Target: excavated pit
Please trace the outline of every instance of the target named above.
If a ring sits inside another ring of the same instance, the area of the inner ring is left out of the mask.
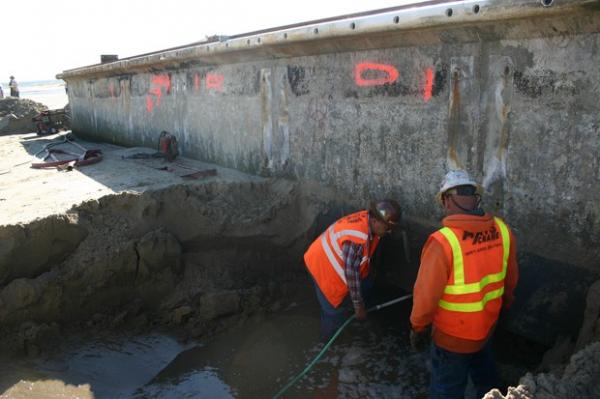
[[[39,195],[47,214],[36,213],[35,203],[23,203],[23,214],[7,213],[0,231],[0,347],[1,351],[0,386],[1,398],[43,397],[98,398],[271,397],[318,353],[318,305],[302,264],[302,255],[308,244],[333,220],[354,209],[347,196],[313,184],[245,176],[233,178],[221,169],[218,177],[200,181],[163,184],[160,179],[135,173],[138,179],[158,183],[150,188],[97,195],[72,207],[65,207],[67,195],[59,195],[56,204],[47,205],[48,197]],[[412,352],[408,342],[410,301],[371,315],[365,323],[352,323],[312,372],[289,391],[288,397],[357,398],[427,398],[428,354]],[[566,338],[550,350],[499,328],[495,345],[501,372],[507,384],[513,385],[507,398],[598,398],[600,320],[599,283],[590,288],[583,326],[575,345]],[[374,262],[379,284],[379,303],[404,293],[395,284],[403,270],[416,267],[417,258],[408,263],[399,236],[384,238]],[[83,175],[73,175],[72,179],[92,177],[108,186],[119,186],[107,177],[100,164]],[[52,171],[42,177],[49,181],[69,176]],[[411,253],[419,253],[418,239],[411,239]],[[18,206],[13,196],[7,196],[5,207]],[[107,156],[108,166],[122,161]],[[90,192],[96,192],[95,186],[82,184]],[[503,397],[496,391],[491,397]]]
[[[323,189],[284,180],[256,181],[226,182],[215,181],[197,184],[176,185],[139,194],[123,193],[85,202],[68,210],[65,214],[49,216],[26,224],[3,226],[0,230],[2,238],[1,257],[2,353],[25,354],[32,358],[55,353],[51,347],[60,347],[61,356],[82,345],[81,335],[96,331],[106,334],[125,348],[129,341],[114,334],[122,330],[134,335],[165,330],[182,340],[210,336],[248,317],[291,304],[299,286],[298,279],[304,277],[301,261],[306,242],[313,236],[320,217],[325,217],[334,197]],[[174,344],[179,349],[168,356],[173,357],[183,349],[164,338],[156,339],[157,349]],[[97,342],[101,353],[104,341],[92,335],[89,342]],[[103,397],[113,397],[123,392],[109,391]],[[150,337],[137,338],[144,342]],[[8,388],[5,377],[3,387]]]
[[[312,235],[316,219],[326,208],[326,195],[318,196],[298,184],[283,180],[265,180],[260,182],[224,183],[220,182],[192,185],[178,185],[141,194],[124,193],[89,201],[72,208],[63,215],[55,215],[26,224],[2,227],[2,267],[0,276],[3,324],[2,329],[5,336],[24,337],[23,330],[42,329],[52,330],[71,323],[118,324],[131,317],[143,316],[137,324],[145,325],[143,318],[188,325],[190,330],[201,329],[204,322],[226,315],[257,308],[267,297],[282,296],[281,285],[293,281],[300,271],[301,256],[308,237]],[[28,352],[37,345],[35,337],[22,342],[2,341],[9,348],[23,348]]]

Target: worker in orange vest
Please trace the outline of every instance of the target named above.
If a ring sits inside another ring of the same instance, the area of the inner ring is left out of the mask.
[[[347,316],[347,306],[351,301],[357,319],[362,320],[366,318],[366,310],[364,296],[371,290],[373,282],[370,277],[371,258],[376,249],[381,237],[391,232],[400,220],[401,209],[398,203],[392,200],[383,200],[370,203],[369,210],[363,210],[343,217],[331,225],[314,241],[304,255],[305,264],[313,279],[317,297],[321,307],[321,340],[328,340],[344,321]]]
[[[464,170],[454,170],[447,173],[438,194],[438,199],[447,215],[442,222],[443,227],[429,236],[422,251],[420,266],[414,288],[413,306],[410,318],[412,329],[410,336],[411,345],[417,350],[422,350],[429,334],[428,326],[432,325],[431,357],[432,361],[430,398],[464,398],[468,375],[472,379],[477,391],[477,397],[481,398],[491,389],[500,387],[500,380],[493,358],[490,340],[502,308],[508,308],[513,301],[513,294],[518,278],[515,237],[503,220],[483,211],[481,207],[481,188]]]

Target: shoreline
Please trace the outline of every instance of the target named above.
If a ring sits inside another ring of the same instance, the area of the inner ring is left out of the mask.
[[[57,80],[55,81],[46,81],[24,82],[19,85],[20,98],[25,99],[29,99],[42,104],[48,107],[48,109],[60,109],[65,107],[68,103],[68,96],[65,90],[65,84],[61,81]],[[10,91],[7,84],[3,84],[5,97],[3,98],[8,98]]]
[[[68,97],[66,93],[59,93],[37,94],[29,94],[25,92],[20,95],[20,99],[21,98],[29,99],[41,103],[45,105],[50,109],[57,109],[64,108],[68,103]]]

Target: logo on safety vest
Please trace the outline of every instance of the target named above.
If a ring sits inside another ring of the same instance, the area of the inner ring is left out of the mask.
[[[491,241],[499,239],[500,235],[495,226],[492,226],[489,231],[484,231],[475,233],[467,231],[464,231],[462,239],[463,241],[472,238],[472,243],[473,245]]]
[[[345,220],[348,223],[356,223],[360,222],[361,218],[359,215],[355,215],[353,214],[346,217]]]

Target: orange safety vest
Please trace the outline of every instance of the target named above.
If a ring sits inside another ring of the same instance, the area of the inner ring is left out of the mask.
[[[460,338],[474,340],[481,340],[487,337],[491,328],[497,321],[502,305],[502,298],[510,248],[510,234],[507,226],[500,218],[494,217],[495,224],[488,231],[473,233],[462,229],[445,227],[431,235],[443,246],[444,252],[452,267],[448,281],[433,320],[434,326],[446,334]]]
[[[344,268],[344,263],[342,249],[343,242],[348,241],[363,245],[363,257],[360,267],[360,275],[362,279],[368,277],[370,266],[370,260],[379,242],[379,236],[372,237],[369,242],[369,220],[368,211],[364,210],[346,216],[340,219],[323,232],[311,245],[304,255],[305,264],[321,290],[331,305],[337,308],[341,304],[348,292]]]

